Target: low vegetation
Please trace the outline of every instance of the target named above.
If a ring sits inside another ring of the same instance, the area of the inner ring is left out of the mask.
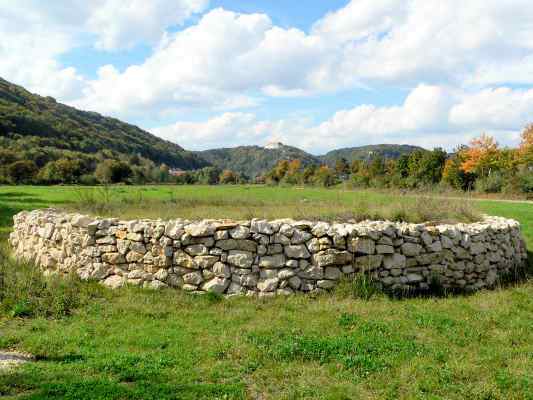
[[[236,190],[226,191],[227,195],[218,197],[203,196],[209,188],[198,188],[197,192],[183,192],[169,189],[167,196],[160,198],[147,198],[142,189],[132,190],[116,189],[108,187],[82,188],[75,191],[76,200],[67,206],[70,210],[95,215],[119,217],[125,219],[148,218],[162,219],[185,218],[194,220],[207,218],[220,219],[228,218],[236,220],[257,218],[274,219],[286,218],[346,222],[357,222],[365,220],[388,220],[402,222],[473,222],[481,219],[481,215],[472,202],[460,199],[444,201],[428,196],[399,199],[393,202],[387,201],[378,201],[375,195],[368,193],[367,198],[345,194],[323,197],[311,196],[319,191],[308,191],[299,196],[285,196],[266,198],[254,195],[262,191],[273,193],[284,193],[272,188],[250,188],[248,193]],[[223,189],[217,191],[222,194]]]

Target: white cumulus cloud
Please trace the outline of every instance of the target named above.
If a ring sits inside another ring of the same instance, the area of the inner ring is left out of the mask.
[[[428,148],[437,147],[452,148],[486,132],[493,135],[503,144],[511,144],[517,140],[520,131],[533,113],[533,90],[522,90],[503,87],[474,92],[467,92],[447,87],[431,85],[419,85],[411,91],[402,104],[388,107],[378,107],[371,105],[361,105],[345,110],[338,111],[324,122],[317,123],[310,118],[298,117],[276,120],[258,120],[253,113],[227,113],[199,122],[180,122],[151,130],[155,134],[193,149],[203,149],[243,144],[252,145],[263,145],[269,141],[276,140],[320,154],[335,148],[384,143],[417,144]]]

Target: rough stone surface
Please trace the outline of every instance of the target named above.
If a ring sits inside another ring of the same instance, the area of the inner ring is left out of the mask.
[[[425,289],[436,276],[444,287],[476,290],[493,286],[501,275],[526,267],[527,252],[517,221],[496,217],[486,217],[478,223],[430,225],[371,221],[349,224],[285,220],[273,221],[260,220],[244,221],[213,220],[195,221],[182,220],[164,221],[145,220],[123,221],[111,218],[98,218],[46,209],[28,212],[24,211],[14,216],[14,229],[9,238],[15,257],[32,262],[47,274],[56,273],[63,274],[76,273],[83,279],[94,279],[113,289],[127,284],[154,289],[170,286],[192,292],[209,291],[221,294],[273,296],[304,292],[314,293],[334,288],[340,279],[353,278],[356,273],[370,273],[384,288],[403,289]]]

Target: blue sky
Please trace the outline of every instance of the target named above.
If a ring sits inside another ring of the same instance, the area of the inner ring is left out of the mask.
[[[317,154],[336,148],[378,143],[406,143],[450,149],[484,132],[494,135],[502,145],[517,145],[523,126],[533,119],[533,11],[526,0],[475,0],[465,1],[411,0],[254,1],[218,0],[58,0],[46,4],[37,0],[0,1],[0,76],[43,95],[50,95],[73,106],[121,118],[190,149],[257,144],[261,145],[274,140],[297,146]]]

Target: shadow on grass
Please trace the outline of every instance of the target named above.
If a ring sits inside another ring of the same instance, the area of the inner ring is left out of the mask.
[[[205,383],[175,383],[159,382],[163,378],[155,376],[150,380],[142,380],[134,382],[120,382],[110,377],[102,376],[82,378],[73,374],[64,375],[60,382],[45,371],[33,368],[31,372],[22,370],[8,374],[0,375],[0,396],[10,395],[25,399],[69,399],[73,400],[88,399],[180,399],[246,399],[244,383],[227,384]]]
[[[8,192],[0,193],[0,200],[3,199],[15,199],[15,200],[19,199],[23,199],[35,197],[32,194],[20,191],[21,192]]]
[[[23,210],[23,208],[21,207],[15,207],[0,203],[0,230],[7,229],[11,228],[13,224],[13,216],[17,213]]]
[[[54,362],[67,363],[72,363],[84,361],[88,358],[86,356],[79,354],[75,354],[53,355],[41,355],[37,354],[35,357],[36,361]]]

